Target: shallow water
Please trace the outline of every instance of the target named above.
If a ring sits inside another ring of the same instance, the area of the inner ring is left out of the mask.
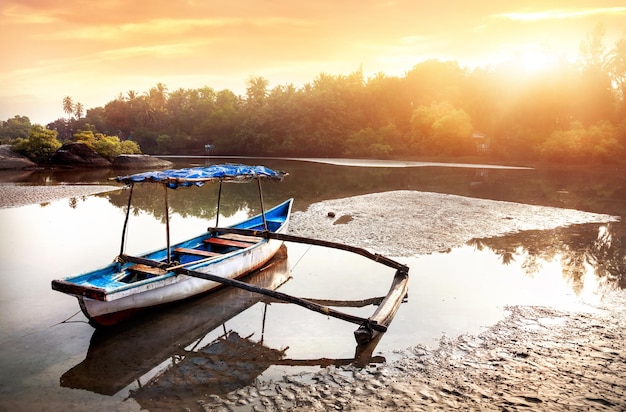
[[[329,363],[342,363],[355,356],[354,326],[298,307],[229,294],[208,297],[185,306],[167,309],[115,332],[96,333],[78,311],[76,299],[50,290],[50,280],[106,264],[118,253],[126,194],[118,192],[0,210],[3,234],[0,238],[0,275],[4,285],[0,292],[0,404],[3,408],[59,410],[97,408],[104,410],[138,410],[143,398],[139,389],[173,366],[194,359],[184,348],[198,354],[226,332],[236,332],[239,337],[262,342],[265,348],[284,351],[280,357],[263,366],[253,378],[271,380]],[[555,230],[526,232],[487,239],[478,239],[445,252],[396,259],[410,266],[409,296],[373,353],[389,360],[399,355],[394,352],[419,344],[434,346],[442,335],[454,337],[464,333],[476,334],[505,317],[505,305],[543,305],[567,310],[583,301],[594,303],[605,291],[624,284],[624,222],[580,225]],[[292,173],[285,185],[270,188],[265,200],[269,203],[294,195],[297,210],[305,210],[309,202],[393,189],[423,190],[546,205],[620,215],[626,203],[624,182],[586,171],[577,176],[522,170],[500,170],[492,174],[482,169],[386,170],[274,161]],[[306,298],[356,300],[386,295],[394,271],[344,252],[287,243],[287,258],[272,276],[287,279],[279,290]],[[133,253],[160,247],[164,236],[160,198],[144,192],[131,219],[127,251]],[[171,198],[173,241],[201,232],[216,215],[209,196],[194,192],[190,203],[178,193]],[[238,187],[228,193],[235,195],[220,218],[221,225],[256,211],[254,196],[245,195]],[[215,319],[214,311],[237,299],[244,299],[248,308],[240,313],[226,313],[212,329],[206,319],[197,320],[203,326],[180,332],[179,324],[190,325],[198,312],[205,312]],[[51,175],[32,175],[20,181],[31,183],[70,181],[71,175],[55,172]],[[373,312],[373,306],[341,309],[364,317]],[[167,375],[147,386],[164,385],[158,395],[167,396]],[[105,380],[101,367],[116,364],[116,374]],[[80,181],[102,182],[102,171],[96,178],[81,174]],[[98,385],[88,379],[95,369]],[[133,356],[120,356],[125,347]],[[198,365],[210,358],[198,356]],[[193,387],[185,396],[196,397]],[[198,371],[199,367],[190,372],[195,379]],[[511,188],[514,181],[521,194]]]

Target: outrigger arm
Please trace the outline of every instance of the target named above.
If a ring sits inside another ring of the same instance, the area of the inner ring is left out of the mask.
[[[367,258],[408,274],[409,267],[379,254],[372,253],[365,249],[340,243],[305,237],[281,233],[272,232],[265,230],[262,231],[250,229],[232,228],[208,228],[208,231],[213,234],[220,233],[229,233],[245,235],[257,237],[262,237],[268,239],[274,239],[296,243],[302,243],[338,249],[358,254]]]
[[[159,268],[179,274],[217,282],[267,296],[282,301],[295,304],[310,310],[359,325],[358,329],[354,332],[355,338],[359,344],[364,344],[373,340],[378,334],[386,332],[390,323],[407,293],[408,289],[408,267],[393,260],[379,254],[374,254],[364,249],[343,244],[297,236],[266,231],[232,228],[209,228],[210,233],[232,233],[249,235],[298,243],[304,243],[327,247],[335,248],[355,253],[395,269],[396,271],[390,290],[371,317],[367,318],[360,317],[341,312],[317,303],[280,292],[256,286],[234,279],[225,278],[212,274],[188,269],[180,265],[175,265],[144,258],[125,255],[120,256],[122,260]]]
[[[357,254],[397,270],[396,271],[390,290],[372,316],[362,322],[359,328],[354,332],[355,338],[360,345],[370,342],[381,332],[385,332],[403,301],[408,294],[408,266],[402,264],[382,255],[372,253],[365,249],[340,243],[274,232],[235,228],[210,228],[207,230],[213,234],[220,233],[232,233],[280,240],[289,242],[309,244],[342,250]],[[383,325],[385,330],[380,330]]]
[[[122,255],[121,259],[125,261],[154,267],[184,275],[217,282],[228,286],[232,286],[252,292],[268,296],[278,300],[293,303],[319,313],[353,323],[361,325],[366,324],[371,330],[379,332],[387,332],[387,326],[379,324],[375,321],[337,311],[331,308],[300,298],[289,295],[281,292],[256,286],[235,279],[225,278],[217,275],[197,271],[178,266],[171,266],[165,263],[144,258],[126,255]]]

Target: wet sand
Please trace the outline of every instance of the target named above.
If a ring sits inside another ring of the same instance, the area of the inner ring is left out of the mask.
[[[118,186],[94,185],[66,185],[44,186],[30,186],[22,185],[0,184],[0,208],[7,208],[24,206],[32,204],[40,204],[66,198],[85,196],[122,189]]]
[[[547,411],[584,410],[626,410],[626,295],[621,292],[608,292],[600,307],[588,305],[578,311],[564,312],[545,307],[510,307],[508,317],[477,336],[465,335],[451,339],[442,338],[438,347],[399,348],[397,361],[360,368],[352,366],[325,368],[319,371],[284,377],[281,381],[257,383],[223,397],[211,396],[194,401],[194,409],[234,411],[349,410],[365,411],[426,410],[543,410]],[[474,237],[487,237],[518,230],[550,228],[576,223],[609,221],[616,218],[603,215],[460,197],[416,192],[389,192],[323,202],[311,206],[307,211],[293,214],[291,232],[351,243],[392,256],[404,256],[434,252],[460,245]],[[103,186],[77,186],[43,187],[0,185],[0,207],[10,207],[30,203],[41,203],[67,197],[82,196],[120,188]],[[165,410],[182,410],[180,400],[164,398],[159,404]],[[334,212],[335,218],[328,217],[328,212]]]
[[[335,410],[379,411],[451,410],[622,410],[626,409],[626,328],[626,294],[616,291],[607,294],[602,307],[588,306],[581,312],[563,312],[544,307],[509,307],[510,315],[478,336],[464,335],[454,339],[442,338],[437,349],[419,346],[398,352],[399,360],[388,364],[372,365],[364,369],[355,367],[329,367],[318,372],[286,377],[280,382],[260,383],[222,398],[214,397],[197,401],[206,410],[248,411]],[[407,256],[434,252],[460,246],[472,238],[494,236],[523,230],[549,229],[572,224],[615,221],[616,217],[578,211],[469,198],[451,195],[406,191],[396,191],[321,202],[293,215],[290,232],[347,243],[392,256]]]
[[[526,230],[545,230],[578,223],[600,223],[620,220],[612,216],[551,207],[526,205],[518,203],[471,198],[456,195],[411,191],[391,191],[320,202],[312,205],[304,212],[292,213],[289,230],[293,234],[315,237],[362,247],[374,252],[396,257],[427,254],[461,246],[473,238],[486,238]]]
[[[327,368],[318,373],[287,377],[281,381],[253,386],[229,395],[224,399],[215,397],[197,402],[207,411],[246,411],[250,410],[279,411],[307,410],[312,411],[342,410],[369,411],[487,410],[492,411],[534,410],[547,411],[582,411],[592,410],[623,411],[626,407],[626,350],[624,346],[626,335],[626,300],[623,293],[612,297],[609,305],[575,313],[562,312],[540,307],[510,307],[511,315],[478,336],[464,335],[454,339],[442,339],[437,349],[419,346],[403,351],[400,360],[388,364],[372,365],[364,369],[355,367]]]

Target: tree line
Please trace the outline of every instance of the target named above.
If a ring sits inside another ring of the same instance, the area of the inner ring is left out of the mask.
[[[87,109],[67,96],[63,101],[63,109],[68,116],[47,124],[46,129],[55,131],[60,142],[92,138],[84,135],[117,137],[120,143],[127,141],[135,142],[145,154],[207,154],[245,156],[369,157],[374,158],[431,156],[483,156],[495,159],[594,162],[600,163],[623,161],[626,148],[626,37],[619,39],[613,47],[605,48],[603,31],[597,28],[581,43],[579,60],[575,63],[563,59],[541,70],[529,72],[512,63],[470,70],[453,61],[428,60],[416,65],[402,76],[388,76],[382,73],[366,79],[361,69],[347,75],[320,74],[310,83],[298,88],[291,84],[271,87],[264,77],[250,77],[244,97],[229,90],[217,91],[209,87],[169,91],[161,82],[144,93],[130,91],[100,107]],[[28,118],[17,116],[0,124],[0,138],[24,137]]]

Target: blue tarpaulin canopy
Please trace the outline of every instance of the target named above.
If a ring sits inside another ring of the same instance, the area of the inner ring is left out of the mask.
[[[253,166],[243,165],[223,164],[203,167],[197,167],[172,170],[154,171],[141,173],[125,176],[119,176],[115,178],[115,181],[126,184],[131,184],[140,182],[157,183],[164,183],[170,188],[186,187],[191,186],[201,186],[207,182],[231,181],[232,182],[244,182],[255,179],[266,179],[280,181],[287,173],[280,171],[275,171],[264,166]]]

